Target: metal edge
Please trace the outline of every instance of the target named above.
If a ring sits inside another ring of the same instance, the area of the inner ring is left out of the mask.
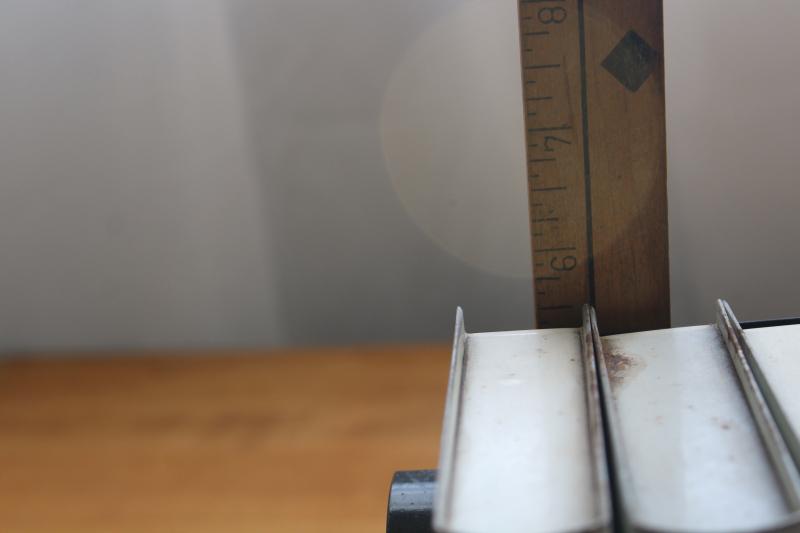
[[[434,497],[433,514],[433,525],[435,530],[444,530],[451,517],[452,490],[454,482],[456,437],[458,433],[461,407],[460,402],[465,369],[464,358],[466,335],[462,308],[458,307],[456,313],[455,327],[447,395],[444,414],[440,447],[439,476]]]
[[[727,302],[723,300],[717,300],[717,328],[725,344],[736,371],[739,383],[757,427],[761,439],[767,452],[775,474],[790,512],[794,515],[800,510],[800,477],[793,457],[768,404],[762,391],[762,385],[754,374],[752,364],[754,359],[741,327]],[[799,516],[791,516],[793,523]]]
[[[773,417],[793,459],[796,468],[800,471],[800,439],[792,427],[792,426],[769,382],[762,370],[747,339],[746,335],[742,334],[742,345],[745,356],[750,366],[756,381],[760,388],[768,407],[772,413]],[[735,322],[735,317],[731,311],[731,315]]]
[[[633,531],[632,524],[633,519],[631,511],[635,509],[635,498],[628,466],[625,460],[624,443],[620,433],[619,417],[614,399],[601,338],[599,332],[595,310],[587,304],[589,321],[597,365],[599,390],[603,417],[607,451],[606,455],[608,467],[613,509],[614,531],[625,532]]]
[[[800,324],[800,317],[795,317],[793,318],[786,318],[751,321],[744,321],[738,322],[743,330],[790,325],[796,325]]]
[[[758,362],[743,330],[749,329],[768,328],[800,324],[800,319],[778,319],[747,323],[738,322],[729,304],[724,300],[728,314],[731,318],[734,326],[738,325],[742,331],[739,333],[744,354],[750,366],[756,381],[760,388],[765,400],[786,443],[796,467],[800,472],[800,440],[791,425],[779,401]]]
[[[582,311],[581,342],[587,417],[590,452],[592,456],[594,493],[596,497],[596,511],[598,522],[593,531],[603,532],[611,531],[613,518],[611,498],[611,484],[609,476],[602,408],[596,351],[594,346],[593,333],[593,308],[589,305],[584,305]]]

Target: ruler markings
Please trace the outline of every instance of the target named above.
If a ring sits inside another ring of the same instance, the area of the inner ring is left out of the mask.
[[[549,187],[535,188],[531,190],[534,192],[551,192],[558,191],[567,190],[567,186],[557,186],[555,187]]]
[[[559,63],[556,63],[552,64],[545,64],[529,65],[524,68],[527,70],[551,69],[557,68],[561,68],[562,65]]]
[[[573,127],[566,125],[555,127],[547,127],[527,128],[529,133],[547,132],[554,131],[564,131],[571,130]]]
[[[669,325],[663,97],[663,31],[662,0],[519,0],[519,21],[529,205],[537,320],[540,327],[573,327],[580,324],[580,308],[583,303],[594,303],[600,317],[601,331],[612,333],[664,327]],[[650,131],[652,135],[637,135],[636,131]]]
[[[535,253],[546,253],[551,252],[570,251],[574,251],[577,249],[574,247],[555,247],[553,248],[544,248],[536,250],[535,249]]]
[[[565,239],[564,232],[574,232],[576,216],[584,217],[583,210],[579,216],[571,205],[576,197],[583,198],[585,185],[582,164],[581,144],[573,147],[578,141],[583,141],[583,126],[581,118],[573,115],[573,108],[579,113],[581,108],[577,91],[570,95],[569,89],[578,83],[579,40],[577,34],[576,0],[540,0],[532,3],[521,0],[519,6],[531,5],[533,11],[521,12],[521,21],[534,26],[521,27],[523,74],[529,174],[529,190],[531,195],[545,194],[540,200],[529,199],[529,207],[533,212],[530,218],[533,251],[541,260],[533,262],[538,274],[534,279],[535,284],[547,283],[554,289],[549,292],[537,290],[537,312],[558,313],[553,316],[555,322],[572,321],[576,306],[586,300],[574,298],[564,287],[569,287],[576,276],[585,276],[576,254],[577,246]],[[536,41],[526,40],[524,36],[544,29],[538,23],[548,27]],[[537,316],[540,327],[551,324],[541,316]],[[548,247],[537,249],[539,239],[548,241]],[[536,84],[538,94],[532,94],[525,88]],[[548,253],[547,260],[542,260],[541,253]],[[533,185],[540,178],[543,184]],[[559,163],[563,158],[566,164]]]

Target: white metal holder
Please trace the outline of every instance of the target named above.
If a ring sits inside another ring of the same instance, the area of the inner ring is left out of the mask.
[[[586,306],[582,328],[467,334],[458,310],[450,380],[443,431],[438,485],[434,508],[434,528],[443,533],[503,533],[586,532],[617,530],[703,532],[756,531],[800,531],[800,446],[796,435],[800,424],[800,399],[791,394],[800,380],[800,325],[742,331],[727,303],[719,301],[717,325],[599,337],[593,310]]]

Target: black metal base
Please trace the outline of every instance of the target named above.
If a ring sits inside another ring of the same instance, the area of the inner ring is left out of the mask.
[[[401,471],[394,474],[391,485],[388,503],[386,533],[433,533],[432,522],[432,516],[433,500],[436,482],[436,470],[420,470],[418,471]]]
[[[756,321],[750,321],[740,322],[742,329],[752,329],[777,326],[794,325],[800,324],[800,318],[784,318],[782,319],[776,319]]]

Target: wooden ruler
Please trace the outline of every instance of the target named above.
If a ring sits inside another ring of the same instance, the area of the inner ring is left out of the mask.
[[[529,199],[537,327],[578,327],[581,322],[581,307],[585,302],[595,305],[602,334],[670,327],[666,178],[662,0],[519,0],[519,11],[528,166]]]

